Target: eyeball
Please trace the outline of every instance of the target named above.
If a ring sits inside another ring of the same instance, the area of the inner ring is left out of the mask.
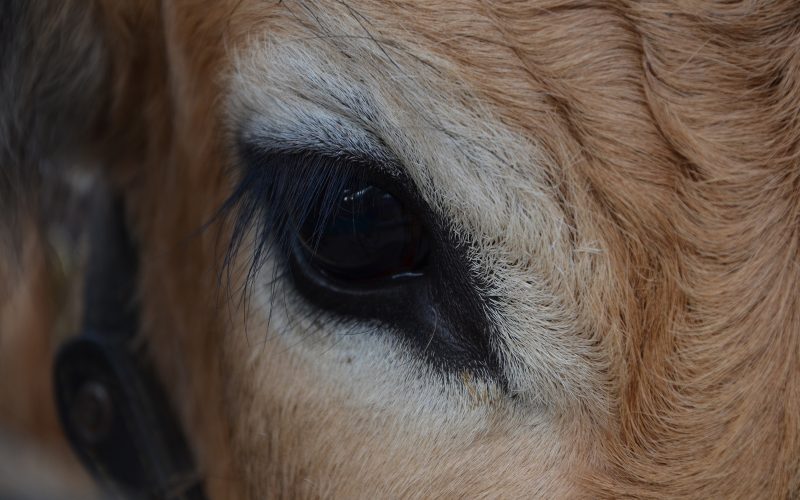
[[[333,195],[333,210],[326,214],[320,204],[306,215],[297,235],[308,262],[319,270],[322,274],[339,282],[354,284],[371,284],[382,281],[412,278],[423,273],[429,251],[429,242],[422,220],[391,193],[375,185],[352,179]]]

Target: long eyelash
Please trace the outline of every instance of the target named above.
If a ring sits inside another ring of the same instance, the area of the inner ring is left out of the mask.
[[[336,215],[340,195],[345,187],[364,171],[364,161],[348,156],[335,157],[303,152],[265,150],[246,145],[241,152],[244,163],[243,175],[234,192],[222,207],[221,213],[233,219],[233,230],[222,269],[230,275],[231,267],[248,234],[253,236],[253,253],[242,289],[245,296],[265,262],[273,255],[286,255],[293,235],[305,224],[313,214],[316,219],[313,235],[317,241],[326,222]]]

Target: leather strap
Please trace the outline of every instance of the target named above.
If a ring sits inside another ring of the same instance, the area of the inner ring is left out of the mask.
[[[122,200],[100,187],[92,201],[89,262],[86,276],[83,321],[80,333],[61,347],[56,357],[54,370],[56,399],[60,419],[70,443],[87,468],[107,492],[114,497],[137,499],[201,500],[205,498],[203,486],[184,436],[150,364],[135,339],[139,329],[139,310],[137,300],[137,253],[128,233]]]

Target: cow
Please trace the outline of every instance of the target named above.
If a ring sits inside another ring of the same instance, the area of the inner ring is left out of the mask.
[[[67,448],[52,405],[52,353],[77,330],[87,254],[83,228],[90,212],[81,201],[101,181],[121,195],[125,223],[137,252],[136,296],[141,310],[136,336],[181,425],[208,498],[335,497],[478,497],[793,498],[800,494],[800,14],[797,2],[502,0],[282,0],[129,0],[6,0],[0,7],[0,138],[2,258],[0,367],[3,429],[64,460],[61,475],[89,485]]]

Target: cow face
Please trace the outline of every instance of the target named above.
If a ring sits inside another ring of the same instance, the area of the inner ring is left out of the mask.
[[[222,498],[428,496],[781,496],[797,489],[798,449],[797,192],[798,13],[790,3],[756,6],[532,2],[291,2],[177,1],[102,8],[119,33],[110,31],[110,137],[119,148],[101,153],[125,192],[141,255],[142,335],[181,416],[212,494]]]

